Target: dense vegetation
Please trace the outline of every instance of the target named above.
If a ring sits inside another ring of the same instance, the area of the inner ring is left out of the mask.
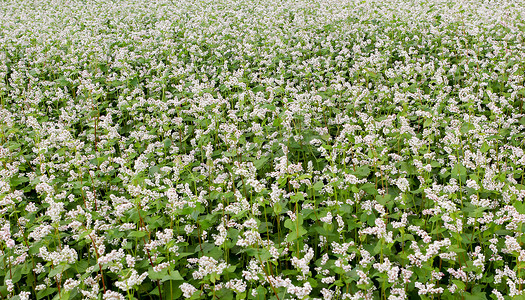
[[[113,1],[71,0],[36,1],[4,0],[0,4],[0,299],[281,299],[525,299],[524,197],[524,139],[525,3],[521,1],[435,0],[308,0],[278,1],[256,0]]]

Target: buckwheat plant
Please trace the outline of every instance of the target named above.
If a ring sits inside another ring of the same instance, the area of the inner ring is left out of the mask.
[[[525,299],[525,176],[525,2],[516,0],[285,0],[159,0],[149,1],[127,0],[102,1],[86,0],[3,0],[0,9],[0,299],[276,299]]]

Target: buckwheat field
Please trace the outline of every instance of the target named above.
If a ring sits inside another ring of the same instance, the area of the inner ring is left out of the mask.
[[[273,299],[525,299],[525,188],[524,184],[525,148],[525,2],[514,0],[272,0],[109,0],[5,0],[0,3],[0,299],[67,299]]]

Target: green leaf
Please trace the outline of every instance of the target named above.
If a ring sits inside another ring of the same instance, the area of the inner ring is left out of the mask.
[[[256,169],[259,170],[265,165],[266,165],[266,164],[269,159],[269,158],[265,156],[260,159],[254,161],[253,163]]]
[[[169,281],[165,281],[163,284],[163,298],[167,300],[177,300],[181,298],[182,296],[182,292],[180,288],[179,289],[180,282]]]
[[[335,236],[335,234],[320,226],[316,226],[312,229],[321,235],[325,236],[326,237]]]
[[[369,214],[371,215],[367,215],[366,221],[369,226],[375,226],[375,220],[378,218],[373,214]]]
[[[380,195],[376,197],[376,201],[382,205],[386,205],[389,200],[390,202],[391,196],[390,194],[385,194],[387,195]]]
[[[466,286],[465,283],[461,282],[463,281],[456,280],[452,279],[454,280],[450,280],[458,287],[458,289],[462,291],[464,290]]]
[[[89,267],[89,263],[85,260],[78,260],[74,265],[75,269],[77,272],[78,273],[84,273],[87,268]]]
[[[140,238],[145,236],[146,234],[146,232],[144,231],[133,231],[127,236],[131,237]]]
[[[295,228],[295,224],[291,219],[287,219],[286,221],[285,219],[284,226],[284,227],[289,229],[292,230]]]
[[[149,267],[148,272],[149,278],[154,281],[161,280],[161,283],[166,280],[180,280],[178,279],[174,279],[180,277],[181,278],[182,278],[178,272],[176,271],[174,272],[177,272],[178,277],[172,272],[172,274],[171,275],[167,274],[169,270],[165,269],[164,269],[159,272],[154,271],[152,267]],[[171,278],[171,276],[174,276],[174,278]]]
[[[159,295],[159,290],[157,286],[156,286],[150,290],[148,294],[150,295],[154,295],[158,297]]]
[[[307,231],[301,224],[298,228],[298,232],[297,229],[293,231],[288,235],[287,240],[289,242],[291,242],[306,234],[307,232]]]
[[[267,299],[266,295],[267,291],[267,289],[261,286],[258,286],[256,290],[257,294],[256,299],[259,300],[265,300]]]
[[[18,266],[12,270],[12,272],[7,273],[6,277],[4,278],[9,279],[11,279],[13,284],[19,282],[22,276],[22,272],[21,271],[22,267],[20,266]],[[10,276],[7,276],[8,275]]]
[[[304,198],[303,194],[299,193],[297,194],[290,197],[290,198],[294,203],[300,201],[304,200]]]
[[[21,274],[25,274],[23,275],[29,274],[32,270],[32,265],[26,261],[27,262],[22,265]]]
[[[366,183],[361,186],[361,190],[363,190],[367,193],[372,195],[376,195],[378,194],[374,184],[367,182],[369,183]]]
[[[67,81],[65,76],[62,76],[55,80],[59,86],[64,87],[69,85],[69,81]]]
[[[234,295],[232,290],[230,289],[224,289],[224,288],[215,292],[215,297],[213,297],[213,292],[209,292],[209,294],[207,295],[211,296],[207,299],[214,299],[212,298],[219,299],[223,299],[232,300],[234,299]],[[199,298],[202,299],[202,298],[203,297]]]
[[[282,204],[281,206],[280,202],[276,202],[273,206],[273,211],[274,209],[275,214],[279,214],[281,213],[283,209],[282,208]]]
[[[473,124],[469,123],[465,123],[461,126],[460,131],[461,133],[466,134],[471,130],[475,130],[475,126]]]
[[[453,175],[454,174],[466,175],[466,168],[463,166],[459,164],[456,164],[452,171]]]
[[[281,188],[282,187],[286,184],[288,177],[283,177],[285,176],[278,178],[278,184]]]
[[[53,300],[68,300],[70,296],[70,291],[66,292],[63,292],[60,294],[57,293],[53,298]]]
[[[458,163],[457,163],[451,171],[451,177],[457,179],[459,179],[464,182],[466,180],[467,170],[465,167]]]
[[[258,248],[260,249],[254,248],[247,248],[239,252],[244,253],[251,257],[255,257],[259,258],[264,261],[271,258],[272,256],[268,250],[263,248]]]
[[[236,270],[237,267],[234,265],[232,265],[225,269],[227,272],[232,273]]]
[[[57,288],[47,288],[37,292],[37,299],[41,299],[47,296],[52,294],[57,291]]]
[[[246,299],[246,292],[242,292],[244,293],[240,293],[236,294],[236,300],[239,300]]]
[[[457,246],[458,245],[452,245],[448,247],[448,250],[452,252],[458,253],[459,255],[459,253],[466,252],[466,250]]]
[[[316,182],[313,186],[314,190],[319,191],[324,187],[324,185],[322,181],[320,181]]]
[[[436,168],[441,166],[441,165],[440,163],[436,161],[433,161],[429,164],[434,168]]]
[[[155,174],[160,172],[160,168],[157,166],[152,166],[151,168],[150,166],[149,173],[152,176],[156,175]]]
[[[514,201],[513,205],[520,214],[525,214],[525,204],[522,202]]]
[[[356,175],[363,178],[367,177],[370,173],[370,171],[369,167],[365,165],[366,166],[361,166],[356,169],[355,174]]]
[[[65,264],[67,265],[62,265],[56,266],[52,269],[48,276],[51,277],[53,277],[64,272],[71,267],[70,266],[69,264]]]
[[[22,177],[24,176],[21,177],[11,178],[10,183],[12,187],[15,187],[21,184],[22,183],[27,182],[30,180],[26,177]]]
[[[490,147],[486,141],[484,142],[483,143],[480,149],[482,153],[485,153],[489,151],[490,149]]]
[[[92,229],[88,229],[86,230],[81,234],[79,236],[78,240],[81,240],[87,236],[92,232]]]

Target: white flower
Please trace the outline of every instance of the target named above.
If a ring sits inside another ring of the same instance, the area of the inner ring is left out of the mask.
[[[407,179],[405,178],[398,178],[396,182],[397,187],[403,192],[405,192],[407,191],[409,187],[409,183]]]
[[[26,291],[21,291],[23,292],[20,292],[19,296],[20,300],[29,300],[31,293]]]
[[[142,273],[144,274],[139,275],[135,269],[131,269],[131,273],[127,279],[115,282],[115,285],[119,288],[124,291],[126,291],[137,285],[140,285],[144,279],[148,276],[147,272]]]
[[[197,290],[194,286],[190,284],[185,282],[180,285],[180,289],[181,289],[185,298],[190,298]]]
[[[103,300],[125,300],[126,298],[121,294],[117,292],[109,290],[108,290],[104,293],[103,298]]]

